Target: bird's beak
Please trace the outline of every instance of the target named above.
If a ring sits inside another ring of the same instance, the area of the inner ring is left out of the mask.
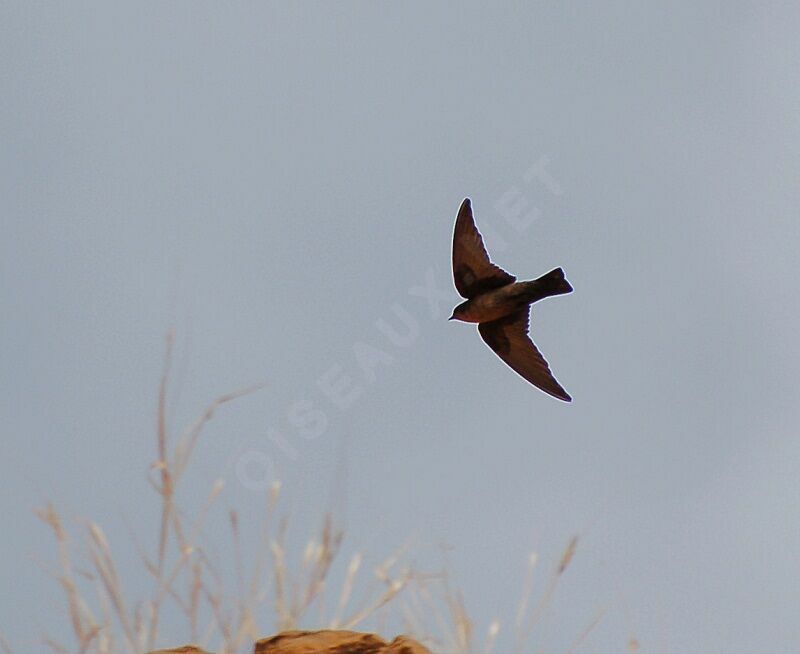
[[[456,318],[454,317],[456,316],[452,315],[448,318],[448,320],[452,320]]]

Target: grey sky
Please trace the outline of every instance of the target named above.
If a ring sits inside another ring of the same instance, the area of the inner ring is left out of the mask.
[[[601,607],[609,612],[587,644],[587,651],[621,651],[630,633],[655,652],[794,652],[800,641],[800,507],[798,243],[800,239],[800,10],[789,3],[504,3],[269,3],[10,3],[0,11],[2,265],[2,517],[7,529],[0,558],[0,627],[24,652],[45,627],[58,634],[59,597],[35,561],[52,561],[52,546],[30,509],[51,497],[69,514],[103,522],[129,573],[139,575],[135,553],[124,552],[128,525],[145,534],[154,509],[145,471],[152,458],[155,396],[167,327],[175,325],[178,343],[173,422],[180,427],[218,394],[264,380],[267,388],[220,412],[198,454],[197,495],[220,473],[229,477],[226,502],[255,512],[260,498],[234,474],[243,452],[268,457],[285,483],[286,508],[301,531],[334,502],[344,505],[349,546],[381,555],[416,533],[420,560],[436,562],[441,544],[480,630],[495,616],[513,618],[527,553],[535,548],[549,566],[574,532],[582,535],[581,548],[536,642],[562,652]],[[445,321],[458,300],[448,268],[453,219],[466,195],[496,263],[526,279],[562,265],[576,292],[535,306],[533,336],[575,402],[566,406],[533,389],[497,360],[470,326]],[[303,439],[291,421],[300,400],[326,416],[325,432]],[[362,393],[342,411],[319,385],[347,374]],[[419,331],[406,346],[392,343],[376,322],[399,326],[395,304]],[[413,288],[429,285],[451,296],[431,305]],[[365,353],[378,357],[373,379],[358,364]],[[527,173],[540,162],[553,180]]]

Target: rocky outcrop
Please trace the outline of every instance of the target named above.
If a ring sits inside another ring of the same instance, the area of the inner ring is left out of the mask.
[[[398,636],[390,644],[374,634],[337,630],[322,630],[318,631],[285,631],[256,642],[253,654],[431,654],[429,650],[414,640],[404,636]],[[149,654],[210,654],[195,646],[188,645],[176,649],[160,650]]]
[[[429,650],[410,638],[401,636],[388,643],[374,634],[331,630],[320,631],[287,631],[256,642],[254,654],[430,654]]]

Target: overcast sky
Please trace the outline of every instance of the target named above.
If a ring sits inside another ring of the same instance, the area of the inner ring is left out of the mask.
[[[800,644],[800,439],[798,252],[800,237],[800,9],[790,3],[692,2],[666,3],[304,3],[4,3],[0,16],[1,377],[2,445],[0,628],[21,651],[36,650],[43,629],[62,637],[68,632],[56,587],[38,565],[55,561],[52,543],[31,510],[51,498],[67,516],[102,522],[133,587],[142,574],[127,528],[151,536],[157,507],[146,477],[154,452],[155,403],[167,329],[174,326],[177,345],[170,420],[179,429],[219,394],[261,381],[266,388],[221,410],[200,445],[188,496],[204,497],[213,478],[227,478],[224,503],[255,514],[262,502],[257,483],[266,468],[284,481],[284,507],[300,535],[312,528],[325,510],[336,510],[347,530],[346,548],[379,557],[413,536],[415,557],[428,566],[446,560],[480,631],[495,617],[512,620],[529,550],[537,550],[547,571],[573,534],[581,534],[580,549],[534,642],[548,651],[564,651],[601,609],[608,612],[586,643],[584,651],[621,651],[632,634],[652,652],[789,652]],[[445,320],[459,299],[449,269],[452,226],[459,203],[468,195],[495,263],[528,280],[561,265],[576,291],[535,305],[531,321],[534,338],[574,402],[563,404],[530,387],[486,349],[473,326]]]

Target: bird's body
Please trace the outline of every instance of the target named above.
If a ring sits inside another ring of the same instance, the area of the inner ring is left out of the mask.
[[[453,272],[456,288],[466,300],[454,309],[451,319],[478,324],[481,337],[500,358],[525,379],[550,395],[565,401],[572,401],[570,397],[553,376],[547,363],[528,336],[529,305],[550,296],[567,293],[573,290],[560,268],[555,269],[535,280],[518,282],[515,277],[491,263],[473,219],[470,200],[464,199],[456,221],[453,243]]]
[[[486,292],[464,302],[456,308],[453,319],[473,323],[481,323],[490,322],[506,316],[552,294],[552,290],[546,278],[531,281],[515,282]]]

